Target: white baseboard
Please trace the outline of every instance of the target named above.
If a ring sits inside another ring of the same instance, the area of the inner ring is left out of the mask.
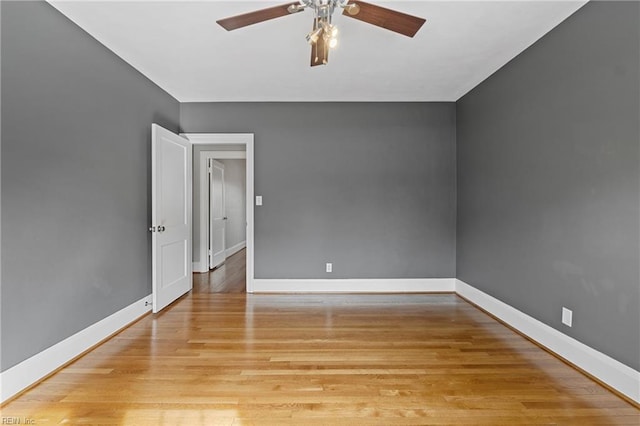
[[[196,273],[204,273],[209,271],[208,265],[206,261],[202,262],[198,261],[200,262],[192,262],[192,271]]]
[[[640,372],[574,339],[497,299],[467,284],[460,280],[456,280],[456,293],[480,307],[553,352],[636,402],[640,403]]]
[[[141,299],[88,327],[16,365],[7,370],[0,373],[0,403],[5,401],[37,382],[76,357],[134,321],[151,310],[151,295]],[[145,307],[145,302],[150,303]]]
[[[229,257],[246,247],[246,241],[243,241],[231,247],[226,249],[225,252],[226,257]]]
[[[455,292],[455,278],[444,278],[420,279],[253,279],[253,293],[371,293],[393,293],[416,292]]]
[[[205,259],[204,261],[197,261],[192,262],[192,271],[196,273],[205,273],[210,271],[208,263]],[[246,241],[243,241],[225,250],[225,257],[229,257],[246,247]]]

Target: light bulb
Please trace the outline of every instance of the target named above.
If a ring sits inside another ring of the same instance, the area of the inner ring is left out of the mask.
[[[317,41],[319,37],[322,32],[322,28],[317,28],[306,35],[306,39],[309,44],[315,44]]]
[[[329,40],[329,47],[331,48],[335,48],[337,46],[338,42],[337,38],[333,37]]]
[[[353,16],[358,14],[360,10],[360,6],[358,4],[354,3],[355,4],[348,4],[345,8],[349,14]]]
[[[331,31],[331,35],[334,39],[338,34],[338,32],[339,32],[337,27],[336,26],[332,26]]]

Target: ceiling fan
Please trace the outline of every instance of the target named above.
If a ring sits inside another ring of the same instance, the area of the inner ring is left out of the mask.
[[[410,37],[414,36],[424,23],[425,19],[357,0],[301,0],[294,2],[255,11],[215,21],[229,31],[265,21],[301,12],[308,8],[314,11],[313,29],[306,35],[306,40],[311,46],[311,66],[324,65],[328,63],[329,48],[336,47],[338,29],[332,23],[332,16],[335,9],[339,7],[343,9],[343,15]]]

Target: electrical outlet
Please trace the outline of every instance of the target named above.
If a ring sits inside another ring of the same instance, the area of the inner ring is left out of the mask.
[[[568,326],[568,327],[572,327],[572,310],[566,309],[568,308],[563,307],[562,310],[562,323]]]
[[[332,263],[326,263],[326,272],[331,273],[332,271]]]
[[[262,196],[256,196],[256,206],[262,206],[263,203]]]

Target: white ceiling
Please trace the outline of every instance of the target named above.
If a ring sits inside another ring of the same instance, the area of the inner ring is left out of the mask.
[[[226,101],[455,101],[529,46],[587,2],[585,1],[510,0],[494,1],[369,1],[379,5],[425,18],[427,22],[413,39],[335,13],[334,20],[340,31],[338,48],[331,51],[328,66],[310,67],[310,47],[303,38],[312,26],[312,11],[307,11],[228,32],[214,22],[218,19],[284,3],[288,1],[49,1],[53,6],[181,102]]]

